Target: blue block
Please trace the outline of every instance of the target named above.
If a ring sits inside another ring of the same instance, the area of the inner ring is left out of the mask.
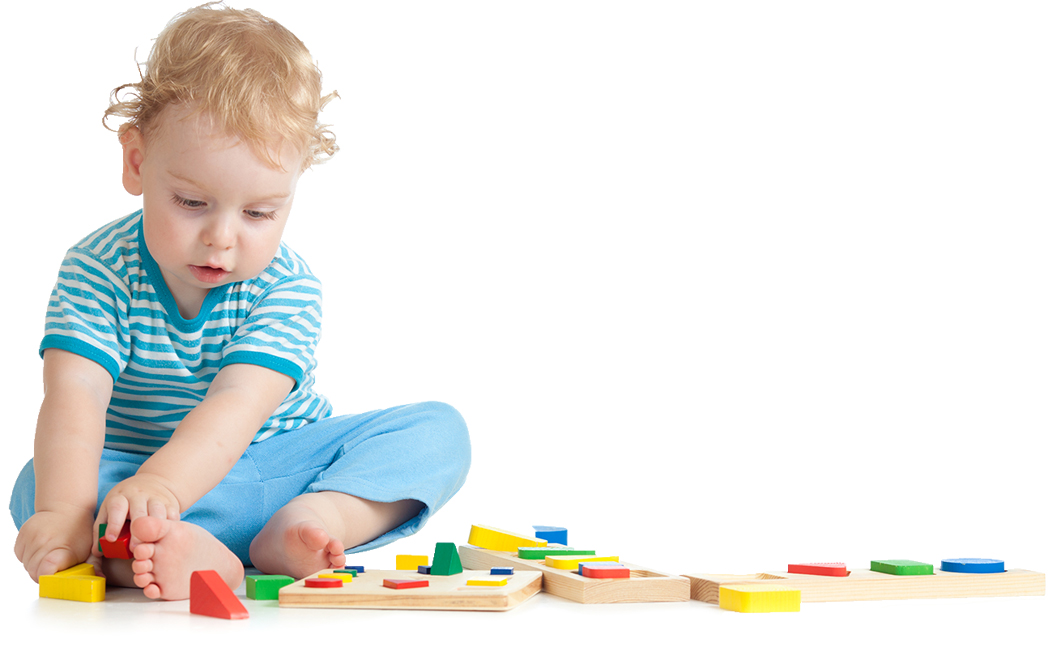
[[[344,569],[351,570],[356,570],[358,574],[360,574],[364,573],[364,566],[355,566],[347,565]]]
[[[562,527],[542,526],[533,526],[535,533],[535,537],[541,539],[546,540],[548,544],[560,544],[566,546],[568,542],[567,537],[567,529]]]
[[[1004,562],[1000,560],[990,559],[968,558],[963,558],[959,559],[945,559],[941,561],[941,570],[945,572],[974,573],[998,573],[1005,572]]]
[[[514,575],[514,567],[492,567],[490,571],[491,575]]]
[[[428,575],[431,573],[431,565],[419,565],[418,568],[418,573]]]

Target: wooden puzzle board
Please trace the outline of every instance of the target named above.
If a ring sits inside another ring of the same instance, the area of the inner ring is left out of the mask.
[[[547,567],[543,560],[522,560],[514,553],[488,550],[462,544],[459,548],[460,558],[464,567],[468,569],[487,570],[495,566],[511,566],[518,570],[530,570],[542,573],[542,588],[545,592],[581,603],[610,603],[688,601],[690,588],[688,580],[682,577],[665,574],[629,563],[622,563],[630,569],[630,579],[601,579],[584,577],[572,571]]]
[[[953,598],[1045,595],[1045,574],[1016,568],[1002,573],[979,574],[946,572],[936,569],[933,575],[899,576],[866,570],[852,570],[847,577],[836,577],[779,572],[744,575],[714,574],[684,575],[691,582],[691,598],[718,605],[720,585],[732,584],[770,584],[787,586],[801,590],[801,602],[864,601],[873,600]]]
[[[450,576],[423,575],[413,571],[369,569],[341,588],[306,588],[304,578],[279,590],[279,604],[282,607],[400,609],[472,610],[477,611],[504,611],[512,609],[541,590],[542,577],[540,573],[521,571],[510,576],[506,587],[483,587],[465,586],[468,579],[492,577],[489,571],[468,571]],[[427,587],[396,590],[384,587],[383,580],[387,578],[412,580],[425,579],[431,584]],[[327,570],[318,573],[332,573]]]

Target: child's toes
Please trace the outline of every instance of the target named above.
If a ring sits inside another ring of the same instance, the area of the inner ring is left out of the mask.
[[[154,566],[152,559],[145,559],[143,560],[137,560],[133,561],[131,566],[132,570],[135,574],[141,574],[152,573]]]

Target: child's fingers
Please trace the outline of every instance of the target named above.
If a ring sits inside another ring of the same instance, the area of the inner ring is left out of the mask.
[[[158,499],[152,499],[148,501],[147,510],[148,515],[157,518],[166,520],[168,517],[168,509],[166,504],[162,501]]]
[[[105,511],[104,519],[101,509],[99,513],[100,523],[107,523],[105,539],[112,542],[115,542],[120,533],[124,523],[128,516],[129,504],[126,498],[122,496],[107,497],[104,511]]]

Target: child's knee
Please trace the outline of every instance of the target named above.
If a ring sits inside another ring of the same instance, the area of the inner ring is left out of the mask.
[[[442,402],[424,402],[415,405],[425,417],[429,425],[431,436],[441,441],[441,454],[445,462],[458,468],[464,476],[470,465],[471,457],[471,448],[468,430],[464,419],[454,407]]]

